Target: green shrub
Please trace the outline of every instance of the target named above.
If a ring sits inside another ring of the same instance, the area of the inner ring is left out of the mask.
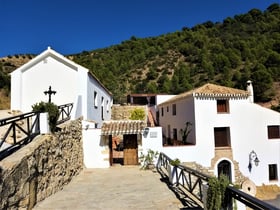
[[[150,149],[149,149],[147,153],[148,154],[144,154],[142,151],[140,156],[139,159],[142,164],[142,167],[140,168],[145,169],[149,169],[149,166],[154,164],[154,162],[157,158],[159,154],[159,152],[158,151],[154,151]]]
[[[178,166],[180,164],[180,160],[177,158],[175,159],[170,161],[170,164],[174,166]]]
[[[209,186],[207,193],[207,209],[210,210],[214,210],[221,209],[221,207],[226,208],[229,202],[229,198],[227,194],[226,196],[226,189],[230,182],[227,176],[223,174],[221,174],[221,175],[219,178],[215,177],[211,177],[208,182]]]
[[[129,119],[132,120],[144,120],[146,115],[144,109],[140,108],[135,108],[135,109],[131,111]]]
[[[57,106],[53,103],[39,102],[41,103],[37,103],[32,106],[32,110],[35,111],[44,112],[48,112],[48,119],[51,132],[55,132],[57,122],[59,115],[59,110]]]

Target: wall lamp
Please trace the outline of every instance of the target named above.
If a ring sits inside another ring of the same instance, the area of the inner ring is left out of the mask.
[[[260,161],[257,156],[256,152],[253,150],[249,153],[249,163],[248,168],[250,172],[251,172],[253,164],[254,161],[256,167],[257,166],[258,166]]]
[[[145,128],[144,129],[143,136],[146,138],[149,132],[149,128],[147,127]]]

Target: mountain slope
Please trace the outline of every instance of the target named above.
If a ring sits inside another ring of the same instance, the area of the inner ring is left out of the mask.
[[[245,89],[246,81],[250,79],[253,81],[256,102],[268,102],[275,98],[277,91],[274,84],[278,84],[280,77],[280,4],[273,4],[264,11],[253,9],[246,13],[227,18],[222,22],[214,23],[210,21],[197,25],[192,28],[183,27],[182,30],[160,36],[141,39],[134,36],[118,45],[91,51],[85,51],[81,53],[66,56],[70,59],[90,69],[113,94],[116,103],[122,103],[126,101],[126,95],[130,93],[157,93],[178,94],[209,82],[236,88]],[[13,60],[2,60],[3,71],[7,73],[17,67],[19,63],[15,64],[16,56],[10,56]],[[25,62],[34,55],[25,55]]]

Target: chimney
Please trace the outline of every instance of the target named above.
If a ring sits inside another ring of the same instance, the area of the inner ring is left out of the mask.
[[[249,101],[250,103],[254,103],[254,94],[253,90],[252,81],[248,80],[247,83],[247,90],[249,94]]]

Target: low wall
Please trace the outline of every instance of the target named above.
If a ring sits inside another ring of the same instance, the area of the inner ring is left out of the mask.
[[[63,188],[63,186],[70,182],[73,177],[79,174],[83,167],[82,133],[80,120],[74,120],[64,125],[61,130],[53,135],[41,135],[37,137],[30,143],[0,162],[0,209],[31,209],[35,204]]]

